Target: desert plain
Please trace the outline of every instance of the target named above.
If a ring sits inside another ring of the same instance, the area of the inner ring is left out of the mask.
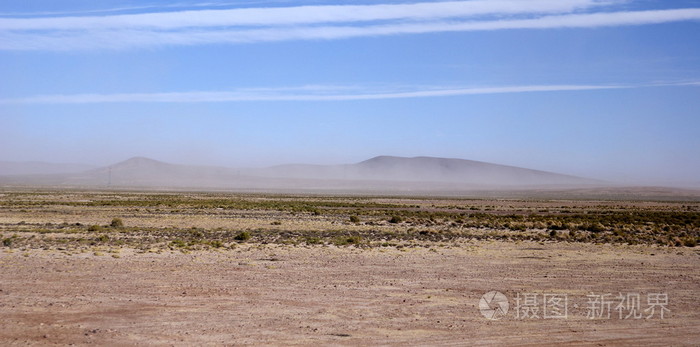
[[[617,199],[555,195],[455,198],[395,196],[299,195],[256,193],[46,189],[17,188],[0,190],[0,345],[369,345],[562,345],[595,346],[640,345],[700,345],[700,248],[700,201],[695,197],[645,197]],[[507,300],[493,300],[495,291]]]

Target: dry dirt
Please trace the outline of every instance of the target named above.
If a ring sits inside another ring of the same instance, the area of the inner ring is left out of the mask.
[[[340,344],[345,345],[581,345],[602,346],[625,345],[700,345],[700,304],[697,296],[700,285],[700,254],[696,248],[537,242],[468,241],[446,247],[420,247],[359,249],[355,247],[245,244],[234,249],[183,252],[141,253],[125,248],[115,253],[65,254],[55,250],[30,249],[24,251],[6,248],[0,251],[0,345],[144,345]],[[640,293],[640,311],[648,309],[648,294],[667,294],[668,303],[662,320],[658,307],[651,318],[620,319],[613,303],[610,308],[611,315],[589,319],[592,296]],[[567,317],[558,319],[530,318],[516,318],[516,296],[537,293],[537,306],[542,306],[545,293],[567,297]],[[510,310],[501,320],[487,320],[477,306],[482,295],[493,290],[502,292],[509,300]]]
[[[29,345],[425,345],[565,345],[605,346],[620,345],[700,345],[700,268],[700,201],[543,199],[466,199],[308,196],[218,193],[0,190],[0,346]],[[498,320],[488,320],[478,308],[483,294],[498,290],[508,299],[508,312]],[[549,299],[566,299],[566,305],[553,305]],[[588,229],[593,222],[600,223],[600,230]],[[544,317],[558,312],[560,318]],[[394,216],[404,220],[391,222]]]

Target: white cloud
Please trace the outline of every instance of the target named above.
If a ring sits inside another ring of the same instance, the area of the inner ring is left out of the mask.
[[[39,18],[5,18],[0,21],[0,30],[115,30],[152,29],[167,30],[189,28],[247,26],[265,26],[298,25],[396,20],[427,20],[497,14],[502,15],[511,14],[566,13],[607,3],[590,0],[473,0],[466,1],[432,2],[405,4],[347,5],[302,6],[290,7],[184,11],[104,16],[59,17]]]
[[[286,0],[276,0],[240,1],[226,2],[180,3],[156,4],[147,4],[139,6],[128,6],[108,8],[97,8],[89,10],[65,11],[45,11],[29,12],[25,11],[9,12],[0,12],[0,16],[10,17],[53,16],[64,16],[91,15],[123,12],[132,11],[142,11],[150,9],[161,9],[165,8],[174,9],[210,8],[255,5],[259,5],[265,3],[284,3]]]
[[[658,83],[642,85],[535,85],[461,88],[437,87],[422,87],[364,88],[360,86],[306,86],[290,88],[267,88],[241,89],[233,91],[210,91],[151,93],[91,94],[57,95],[47,95],[8,99],[0,99],[0,104],[83,104],[106,103],[134,103],[138,102],[159,103],[184,103],[229,102],[282,101],[340,101],[440,97],[473,95],[541,92],[578,91],[593,90],[675,86],[700,86],[700,82],[677,82],[675,83]]]
[[[414,3],[410,4],[334,5],[185,11],[102,16],[24,18],[0,18],[0,50],[57,50],[120,49],[209,44],[232,44],[297,40],[328,40],[363,37],[433,33],[527,29],[585,28],[638,25],[700,20],[700,8],[614,12],[589,12],[602,6],[618,3],[622,0],[473,0]]]
[[[92,49],[121,49],[160,46],[229,43],[229,44],[297,40],[328,40],[361,37],[449,32],[455,32],[527,29],[586,28],[611,26],[655,24],[682,21],[700,21],[700,9],[664,10],[581,14],[553,15],[527,19],[483,20],[465,21],[461,20],[360,25],[306,26],[276,26],[246,29],[214,28],[204,28],[168,31],[137,29],[37,32],[0,31],[0,50],[69,50]]]

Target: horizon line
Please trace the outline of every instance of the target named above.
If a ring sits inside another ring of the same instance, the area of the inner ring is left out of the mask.
[[[479,95],[546,92],[582,91],[663,87],[700,86],[700,81],[688,81],[684,82],[672,82],[637,84],[601,84],[597,85],[583,84],[525,85],[470,87],[428,87],[407,89],[407,87],[395,87],[389,90],[373,90],[357,86],[319,85],[281,88],[244,88],[232,91],[208,91],[100,94],[96,93],[74,94],[56,94],[0,99],[0,104],[6,105],[17,104],[23,105],[42,104],[85,104],[108,103],[188,103],[219,102],[275,102],[296,101],[303,102],[380,100]],[[368,92],[347,93],[352,90],[364,90]]]

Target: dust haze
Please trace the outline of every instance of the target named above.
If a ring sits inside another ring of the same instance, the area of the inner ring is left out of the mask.
[[[261,168],[235,168],[171,164],[143,157],[136,157],[104,167],[90,169],[80,165],[62,164],[55,165],[31,163],[6,163],[0,170],[6,184],[29,184],[83,187],[191,188],[212,189],[258,189],[273,190],[312,189],[370,191],[441,191],[479,189],[506,189],[552,187],[576,187],[605,186],[607,182],[542,171],[468,160],[427,157],[411,157],[378,156],[358,163],[339,165],[290,164]]]

